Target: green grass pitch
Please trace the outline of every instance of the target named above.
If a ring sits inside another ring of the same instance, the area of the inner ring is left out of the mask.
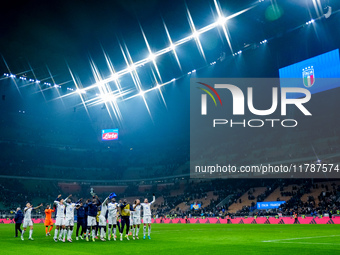
[[[41,224],[35,224],[33,235],[34,241],[28,241],[28,232],[25,233],[25,240],[23,241],[19,238],[14,238],[14,224],[2,224],[0,227],[0,254],[8,255],[26,254],[62,254],[64,255],[71,254],[173,254],[283,254],[287,255],[294,254],[340,254],[340,225],[237,225],[215,224],[153,224],[152,229],[151,240],[142,240],[142,229],[140,230],[140,240],[109,241],[103,242],[99,240],[95,242],[87,242],[83,240],[76,241],[74,232],[73,235],[73,243],[54,242],[52,237],[45,237],[44,226]]]

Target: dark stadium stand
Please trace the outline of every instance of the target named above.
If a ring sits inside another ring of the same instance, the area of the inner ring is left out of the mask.
[[[95,192],[102,198],[113,192],[117,194],[119,199],[126,198],[131,203],[137,198],[151,197],[152,193],[156,193],[156,201],[152,207],[153,216],[175,216],[179,217],[190,216],[220,216],[231,215],[235,217],[239,216],[266,215],[274,216],[280,213],[288,216],[295,212],[305,215],[321,215],[330,211],[334,214],[340,207],[340,181],[320,181],[316,182],[303,180],[297,181],[278,180],[273,183],[269,180],[259,181],[241,180],[236,183],[229,180],[195,180],[183,179],[172,180],[168,183],[160,183],[156,181],[130,183],[112,184],[84,182],[48,181],[24,180],[25,179],[15,180],[4,179],[0,192],[0,196],[3,198],[0,209],[2,213],[11,216],[10,211],[19,206],[23,206],[28,200],[34,204],[43,203],[52,203],[55,197],[60,193],[64,195],[73,194],[74,199],[90,197],[90,187],[94,188]],[[260,201],[275,201],[284,199],[286,203],[280,209],[266,210],[257,210],[255,204]],[[230,206],[226,205],[221,207],[215,206],[229,195],[233,195],[233,201],[229,201]],[[190,204],[198,203],[202,205],[198,210],[190,209]]]

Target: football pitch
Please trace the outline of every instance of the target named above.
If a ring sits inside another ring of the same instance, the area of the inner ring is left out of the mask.
[[[54,242],[52,236],[46,237],[43,224],[34,224],[33,241],[28,240],[28,232],[25,233],[25,239],[23,242],[19,237],[14,239],[14,224],[2,224],[0,227],[0,253],[5,255],[18,254],[84,254],[107,254],[111,253],[128,254],[233,254],[340,254],[340,225],[251,225],[207,224],[153,224],[152,229],[151,240],[142,240],[142,228],[138,240],[109,241],[103,242],[99,240],[87,242],[84,240],[75,241],[75,233],[73,233],[73,243]]]

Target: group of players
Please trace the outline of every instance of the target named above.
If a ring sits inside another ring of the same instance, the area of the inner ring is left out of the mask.
[[[110,195],[102,203],[97,196],[93,196],[92,200],[88,199],[84,204],[81,199],[75,202],[71,201],[72,194],[63,200],[60,194],[54,202],[54,210],[48,204],[45,210],[45,227],[46,236],[50,236],[53,227],[52,212],[56,212],[56,217],[54,235],[53,241],[72,242],[72,236],[74,228],[74,215],[76,209],[77,211],[77,221],[76,240],[83,239],[94,242],[97,237],[97,233],[99,233],[101,241],[106,241],[106,234],[108,240],[117,240],[116,229],[118,227],[121,242],[123,239],[124,226],[125,228],[125,238],[129,241],[129,231],[132,230],[132,239],[139,239],[139,231],[141,223],[141,213],[143,210],[143,239],[146,239],[146,233],[148,239],[151,239],[151,206],[155,201],[155,195],[150,203],[146,197],[143,204],[137,198],[133,204],[129,204],[126,199],[117,203],[115,197]],[[24,234],[29,226],[29,240],[33,240],[33,222],[31,218],[31,210],[41,208],[42,204],[34,208],[29,202],[24,209],[23,231],[21,233],[21,240],[24,240]],[[80,227],[82,228],[80,236],[78,235]]]

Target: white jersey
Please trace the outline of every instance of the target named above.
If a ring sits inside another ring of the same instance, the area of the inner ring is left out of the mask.
[[[25,207],[24,210],[24,220],[27,220],[25,221],[30,220],[31,220],[31,213],[33,208],[29,208]]]
[[[111,217],[116,217],[117,215],[118,207],[118,203],[114,202],[113,204],[111,201],[108,205],[108,216]]]
[[[66,218],[74,218],[74,213],[75,207],[78,205],[75,203],[64,203],[66,206]]]
[[[64,204],[60,204],[60,202],[58,201],[54,201],[54,205],[55,204],[57,208],[55,209],[57,209],[56,212],[57,218],[60,218],[65,217],[65,206]]]
[[[137,205],[134,209],[133,217],[138,218],[142,217],[141,216],[141,205]]]
[[[152,203],[156,202],[155,201],[155,197],[153,197],[153,200],[149,203],[141,203],[141,205],[143,208],[143,217],[147,216],[151,216],[151,207]]]
[[[104,216],[105,218],[108,209],[108,205],[106,203],[108,199],[107,197],[101,205],[101,207],[100,216]]]
[[[105,218],[106,214],[108,207],[106,204],[102,204],[101,207],[100,216],[104,216]]]

